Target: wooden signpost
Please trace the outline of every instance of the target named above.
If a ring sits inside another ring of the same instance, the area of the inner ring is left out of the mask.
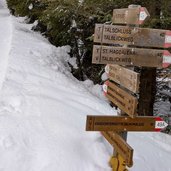
[[[104,85],[103,87],[106,94],[106,97],[117,106],[131,117],[135,117],[137,114],[136,110],[137,108],[138,101],[137,98],[132,95],[123,89],[116,85],[116,84],[109,81],[107,81]]]
[[[105,131],[101,132],[102,134],[106,139],[119,153],[124,159],[127,165],[130,167],[133,165],[133,150],[125,141],[118,133],[114,132],[103,132]]]
[[[100,131],[104,137],[114,148],[114,152],[110,162],[113,171],[127,171],[126,166],[131,167],[133,164],[133,150],[126,142],[126,136],[128,131],[160,131],[166,128],[168,125],[162,118],[153,116],[153,107],[155,92],[156,68],[165,68],[171,65],[171,55],[169,51],[164,49],[171,47],[171,30],[164,30],[144,28],[140,28],[137,26],[144,23],[150,16],[145,7],[131,5],[127,8],[121,9],[114,9],[112,22],[116,24],[125,24],[126,26],[98,24],[95,25],[94,42],[97,44],[93,46],[93,54],[92,63],[99,64],[108,64],[105,69],[109,79],[103,86],[103,89],[107,98],[116,106],[121,110],[121,116],[96,116],[92,115],[87,116],[86,129],[88,131]],[[139,73],[124,67],[125,66],[129,66],[138,68]]]
[[[171,54],[166,50],[146,49],[134,48],[128,48],[118,47],[108,46],[94,45],[93,48],[93,54],[92,63],[101,64],[117,64],[122,65],[137,66],[154,67],[163,68],[161,67],[165,67],[169,66],[166,64],[170,63],[171,65]]]
[[[159,117],[142,116],[138,116],[135,118],[128,117],[124,116],[105,116],[107,115],[101,116],[96,116],[90,115],[92,116],[87,116],[86,130],[89,131],[144,131],[151,131],[153,132],[158,131],[156,132],[160,131],[168,126],[168,124]]]
[[[96,24],[95,29],[94,38],[94,42],[98,43],[109,44],[115,44],[129,45],[143,47],[149,47],[166,48],[171,47],[171,31],[167,30],[163,30],[155,29],[132,27],[126,26],[110,25],[100,24]]]
[[[135,93],[138,93],[139,91],[140,78],[140,74],[135,72],[131,70],[118,65],[108,65],[105,67],[105,71],[108,75],[109,80],[111,80],[123,86],[129,90]]]
[[[113,23],[122,24],[135,24],[133,25],[143,24],[149,17],[150,16],[146,8],[144,7],[141,7],[137,8],[130,8],[118,9],[114,9],[113,12],[113,17],[112,19]]]

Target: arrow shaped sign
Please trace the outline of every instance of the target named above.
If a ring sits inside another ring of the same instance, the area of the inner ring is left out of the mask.
[[[160,131],[168,126],[168,125],[162,118],[158,117],[156,119],[155,125],[155,129],[156,131]]]
[[[163,54],[163,68],[165,68],[171,65],[171,55],[169,51],[165,50]]]
[[[127,166],[131,167],[133,164],[133,150],[125,141],[117,132],[101,132],[102,134],[106,139],[115,149],[120,155],[124,158],[127,165]]]
[[[131,117],[135,117],[137,115],[137,111],[138,99],[134,96],[129,93],[122,88],[115,84],[110,81],[106,81],[103,86],[104,93],[109,100],[115,105],[117,106]]]
[[[151,47],[166,48],[171,47],[171,31],[169,30],[154,29],[144,28],[133,28],[126,26],[110,25],[100,24],[96,24],[95,27],[94,42],[104,44],[115,44],[129,45],[143,47]]]
[[[105,72],[107,73],[109,80],[111,80],[121,85],[127,89],[128,89],[133,92],[136,93],[140,92],[139,91],[140,78],[140,74],[133,71],[124,67],[117,65],[111,65],[107,64],[105,68]]]
[[[88,131],[149,131],[158,132],[167,127],[168,125],[162,118],[158,117],[142,116],[144,117],[137,116],[139,117],[132,118],[124,116],[105,116],[107,115],[102,116],[98,116],[94,115],[95,116],[87,116],[86,129]]]
[[[131,8],[115,9],[113,11],[113,16],[112,21],[113,23],[122,24],[131,24],[136,25],[140,24],[140,25],[144,23],[150,16],[150,15],[146,8],[144,7],[138,7],[136,8]]]
[[[171,54],[166,50],[161,50],[140,48],[128,48],[120,47],[108,46],[94,45],[93,48],[93,52],[92,63],[101,64],[114,64],[132,66],[138,66],[153,67],[164,68],[168,67],[171,63]]]
[[[148,17],[149,19],[150,14],[149,13],[145,7],[141,7],[140,9],[139,20],[139,24],[143,24],[145,21],[145,19],[146,21]]]

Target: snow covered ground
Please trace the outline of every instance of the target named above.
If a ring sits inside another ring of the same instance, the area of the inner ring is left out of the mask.
[[[0,96],[0,171],[112,171],[108,165],[108,161],[112,152],[112,148],[98,132],[85,132],[86,115],[105,114],[114,115],[116,112],[109,105],[102,96],[101,87],[97,85],[94,87],[90,81],[80,82],[73,78],[70,73],[70,69],[67,63],[70,60],[68,55],[69,47],[65,47],[57,48],[53,46],[44,38],[39,34],[31,31],[32,25],[25,24],[23,18],[15,18],[11,16],[6,8],[4,0],[0,0]],[[134,165],[129,171],[171,171],[171,136],[160,133],[129,133],[128,142],[134,149]]]

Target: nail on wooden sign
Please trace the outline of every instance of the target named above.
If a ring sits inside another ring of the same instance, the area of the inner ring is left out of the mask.
[[[134,27],[134,28],[126,26],[110,25],[100,24],[96,24],[95,28],[94,41],[94,42],[98,43],[113,44],[117,44],[128,45],[144,47],[153,47],[166,48],[171,47],[171,31],[169,30],[152,29],[146,28],[142,28]]]
[[[136,8],[130,8],[118,9],[114,9],[113,12],[113,16],[112,21],[113,23],[122,24],[131,24],[136,25],[143,24],[150,16],[150,15],[146,8],[144,7],[140,7]]]
[[[105,71],[108,75],[109,80],[111,80],[123,86],[129,90],[135,93],[138,93],[139,91],[140,78],[140,74],[133,71],[124,67],[117,65],[106,65],[105,70]]]
[[[106,139],[116,150],[124,159],[126,161],[126,165],[130,167],[133,165],[133,150],[124,140],[118,133],[114,132],[101,132],[102,134]]]
[[[122,110],[129,115],[129,116],[134,117],[137,115],[137,109],[138,99],[121,88],[114,83],[110,82],[112,81],[108,81],[103,85],[104,91],[105,93],[106,91],[106,96],[111,102],[117,106]]]
[[[105,116],[107,115],[99,116],[94,115],[90,116],[87,116],[86,129],[86,131],[158,131],[156,132],[160,131],[168,126],[168,125],[162,118],[158,117],[142,116],[138,116],[134,118],[122,116]]]
[[[147,49],[141,48],[128,48],[120,47],[108,46],[94,45],[93,48],[93,52],[92,63],[99,64],[114,64],[132,66],[136,66],[153,67],[164,68],[168,67],[171,63],[171,54],[166,50]]]

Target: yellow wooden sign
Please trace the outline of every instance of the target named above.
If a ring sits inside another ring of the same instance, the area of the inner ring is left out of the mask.
[[[168,124],[159,117],[146,116],[140,117],[142,116],[137,116],[136,118],[132,118],[123,116],[104,116],[106,115],[100,116],[93,115],[91,116],[87,116],[86,129],[88,131],[160,131],[168,126]]]
[[[123,139],[118,133],[114,132],[101,132],[102,134],[106,139],[114,148],[124,159],[127,165],[127,166],[131,167],[133,164],[133,150]]]

